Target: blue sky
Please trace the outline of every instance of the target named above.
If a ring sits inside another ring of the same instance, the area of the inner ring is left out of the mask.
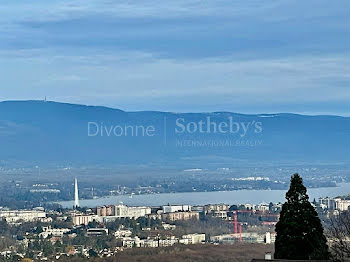
[[[2,0],[0,8],[0,100],[41,99],[47,96],[49,100],[96,105],[104,105],[129,110],[200,111],[230,111],[252,113],[287,112],[314,114],[329,114],[350,115],[350,30],[350,1],[296,0],[252,0],[223,1],[209,0],[145,1],[79,0],[73,1],[41,0],[23,1]]]

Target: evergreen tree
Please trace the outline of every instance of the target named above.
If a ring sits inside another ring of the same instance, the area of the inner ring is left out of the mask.
[[[326,239],[323,233],[323,227],[316,211],[309,201],[306,188],[303,184],[302,178],[298,174],[294,174],[291,179],[291,182],[289,190],[286,194],[287,201],[283,204],[279,221],[276,226],[276,233],[277,233],[275,245],[275,259],[286,259],[307,260],[311,259],[320,260],[325,260],[329,259],[329,253]]]

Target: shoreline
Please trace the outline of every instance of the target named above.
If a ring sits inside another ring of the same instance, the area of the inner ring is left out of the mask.
[[[220,191],[182,192],[162,193],[144,194],[124,195],[107,196],[91,199],[80,199],[81,205],[83,207],[95,207],[101,205],[117,204],[122,203],[131,206],[152,206],[165,205],[169,203],[199,205],[213,203],[243,203],[282,202],[284,201],[284,197],[287,190],[275,189],[276,190],[268,189],[261,190],[255,189],[241,189],[243,190]],[[350,192],[350,183],[346,183],[342,182],[333,187],[308,188],[308,192],[310,197],[310,201],[321,196],[324,197],[328,196],[333,197],[345,194]],[[72,199],[68,201],[56,201],[51,203],[59,204],[63,207],[72,207],[74,202]]]

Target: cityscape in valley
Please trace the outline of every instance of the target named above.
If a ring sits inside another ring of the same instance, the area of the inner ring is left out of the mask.
[[[138,247],[146,253],[145,248],[162,248],[180,245],[221,245],[252,244],[261,245],[266,254],[271,256],[276,237],[275,227],[280,217],[282,203],[264,203],[256,204],[248,203],[222,204],[190,205],[181,202],[176,205],[150,206],[128,206],[122,203],[110,205],[97,206],[92,208],[80,207],[78,179],[74,179],[74,205],[70,208],[49,208],[37,207],[30,209],[12,209],[0,206],[0,232],[2,236],[0,241],[1,257],[5,259],[28,258],[37,260],[64,259],[71,257],[91,258],[96,257],[102,258],[115,257]],[[323,223],[329,223],[330,219],[349,209],[350,205],[350,196],[340,196],[335,198],[321,197],[312,201],[312,205],[317,211]],[[41,193],[53,193],[47,189]]]

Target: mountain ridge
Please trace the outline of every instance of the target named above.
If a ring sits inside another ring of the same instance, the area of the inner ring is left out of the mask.
[[[114,108],[35,100],[28,101],[8,101],[0,102],[0,163],[17,162],[35,164],[73,164],[77,165],[98,164],[106,165],[121,164],[152,164],[159,165],[178,164],[199,165],[214,164],[225,158],[228,163],[240,160],[251,162],[258,161],[263,163],[269,161],[348,161],[346,156],[350,153],[350,117],[327,115],[318,115],[314,116],[289,113],[261,114],[244,114],[229,112],[195,113],[181,113],[154,111],[134,111],[130,112]],[[151,132],[146,134],[146,129]]]
[[[178,112],[172,111],[150,110],[143,110],[131,111],[125,110],[118,108],[107,106],[98,105],[80,104],[66,102],[62,102],[47,100],[48,101],[42,100],[5,100],[1,101],[0,100],[0,104],[19,103],[17,104],[25,103],[39,103],[37,104],[45,103],[61,105],[74,106],[85,108],[99,108],[119,111],[129,113],[158,113],[181,114],[233,114],[247,116],[260,116],[287,115],[291,115],[309,117],[321,117],[319,116],[329,117],[350,118],[350,116],[346,116],[331,114],[305,114],[289,112],[264,113],[245,113],[229,111],[212,111],[204,112],[206,111],[196,112]]]

